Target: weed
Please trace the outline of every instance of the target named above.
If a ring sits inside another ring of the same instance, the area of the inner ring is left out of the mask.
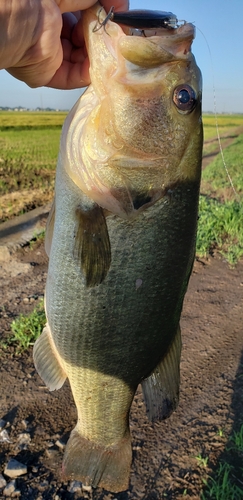
[[[242,500],[243,496],[243,490],[235,484],[235,481],[232,475],[232,467],[228,463],[224,462],[220,462],[219,467],[217,471],[215,479],[209,476],[208,480],[204,481],[205,485],[204,491],[201,495],[201,500],[205,500],[209,499],[216,500]]]
[[[233,449],[241,453],[243,452],[243,424],[242,424],[240,429],[238,432],[234,431],[232,436],[230,438],[230,442],[233,444],[227,449]]]
[[[197,246],[196,251],[198,256],[204,257],[216,249],[224,256],[231,265],[235,265],[239,259],[243,256],[243,235],[242,231],[243,223],[243,206],[239,203],[235,201],[230,201],[223,203],[205,196],[200,196],[199,209],[199,219],[197,239]]]
[[[219,437],[224,437],[224,430],[222,429],[218,429],[217,434]]]
[[[221,155],[219,153],[214,160],[203,170],[202,179],[201,191],[209,195],[212,193],[217,195],[217,198],[227,198],[227,194],[231,189],[229,185],[229,180],[223,164]],[[242,168],[243,148],[243,133],[235,139],[231,145],[224,149],[224,158],[230,175],[237,193],[241,194],[243,191],[243,172]]]
[[[197,461],[199,466],[202,467],[206,468],[208,463],[208,459],[210,458],[206,457],[202,457],[202,456],[200,453],[197,457],[196,455],[196,459]]]
[[[12,322],[11,326],[11,330],[14,336],[10,338],[9,343],[17,343],[17,353],[20,353],[29,348],[30,345],[33,345],[34,341],[39,337],[46,322],[46,319],[42,300],[36,308],[28,315],[21,314],[17,319]]]
[[[243,500],[243,482],[239,479],[242,477],[243,471],[239,473],[237,469],[237,462],[242,463],[243,441],[243,424],[238,432],[234,431],[230,439],[232,445],[227,448],[227,451],[231,451],[236,452],[235,466],[231,465],[225,461],[219,462],[218,470],[216,470],[214,478],[209,476],[207,480],[203,480],[205,487],[200,500],[205,500],[209,499],[216,500]]]
[[[33,238],[29,243],[29,246],[31,250],[35,247],[36,243],[40,243],[40,242],[44,241],[45,237],[45,230],[44,230],[39,233],[34,233]]]

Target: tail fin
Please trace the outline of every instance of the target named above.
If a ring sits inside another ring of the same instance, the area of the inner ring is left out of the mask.
[[[113,446],[105,447],[98,443],[95,443],[83,437],[75,428],[72,432],[66,448],[63,463],[63,474],[66,479],[70,478],[82,481],[84,484],[96,487],[98,486],[115,493],[128,489],[129,485],[129,480],[132,457],[131,442],[129,433],[121,440]]]

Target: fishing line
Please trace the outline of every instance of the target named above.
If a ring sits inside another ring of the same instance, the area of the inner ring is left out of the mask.
[[[223,151],[221,139],[219,129],[218,120],[218,116],[216,102],[216,91],[215,86],[214,69],[213,60],[211,50],[208,42],[205,35],[204,34],[198,27],[196,27],[197,29],[202,35],[206,43],[209,53],[211,65],[211,69],[213,84],[213,110],[215,121],[216,130],[217,134],[217,138],[219,146],[221,156],[224,167],[231,186],[236,198],[240,200],[240,197],[235,188],[226,163]]]

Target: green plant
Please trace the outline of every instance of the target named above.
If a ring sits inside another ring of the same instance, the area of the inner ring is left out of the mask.
[[[240,429],[238,432],[234,431],[232,436],[230,437],[230,441],[232,444],[232,446],[229,446],[229,449],[234,449],[241,453],[243,452],[243,424],[242,424]]]
[[[215,478],[209,477],[207,481],[204,481],[205,487],[204,491],[201,495],[201,500],[205,500],[209,499],[216,500],[242,500],[243,496],[243,490],[236,484],[235,480],[232,476],[232,466],[225,462],[220,462],[219,467],[216,473]]]
[[[235,201],[228,201],[224,203],[221,203],[217,200],[209,198],[205,196],[200,196],[199,207],[199,218],[197,240],[197,246],[196,251],[198,256],[205,257],[215,249],[217,249],[228,261],[231,265],[235,265],[239,259],[243,256],[243,234],[242,230],[243,224],[243,205]]]
[[[36,242],[40,242],[44,241],[45,237],[45,229],[39,233],[34,233],[33,238],[29,243],[30,249],[32,250],[35,246]]]
[[[203,170],[202,177],[202,185],[201,190],[206,194],[214,193],[219,198],[225,198],[225,194],[230,190],[233,196],[233,191],[230,186],[230,182],[224,166],[221,154],[218,154],[212,162]],[[243,173],[242,168],[243,146],[243,133],[235,138],[232,144],[225,148],[223,153],[225,162],[236,192],[240,195],[243,191]]]
[[[202,457],[202,456],[200,453],[197,457],[196,455],[196,459],[198,463],[198,465],[201,467],[205,467],[206,469],[208,462],[208,457]]]
[[[222,429],[218,429],[217,434],[219,437],[224,437],[224,430]]]
[[[34,341],[38,338],[41,333],[46,321],[46,319],[42,300],[36,308],[28,315],[21,314],[17,319],[12,322],[11,326],[11,330],[14,335],[10,338],[9,342],[17,344],[17,353],[22,352],[27,349],[31,345],[33,345]]]
[[[220,136],[222,137],[226,135],[232,135],[238,127],[242,125],[243,121],[243,114],[229,115],[222,114],[217,116],[217,123],[219,127]],[[214,114],[203,114],[204,137],[206,141],[207,140],[217,136],[216,126],[216,122]]]
[[[230,438],[230,446],[226,448],[229,455],[233,461],[234,465],[230,465],[227,461],[220,461],[217,469],[215,472],[214,477],[209,476],[206,481],[204,478],[203,482],[205,485],[204,490],[201,496],[201,500],[205,500],[209,499],[216,500],[243,500],[243,483],[241,479],[243,476],[243,469],[238,466],[242,463],[243,441],[243,423],[237,433],[235,430]]]

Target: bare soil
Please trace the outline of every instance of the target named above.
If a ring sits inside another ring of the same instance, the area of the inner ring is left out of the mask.
[[[28,466],[28,473],[16,479],[16,486],[24,500],[59,499],[125,500],[132,499],[153,500],[166,499],[199,499],[203,486],[203,480],[208,474],[214,477],[214,472],[222,457],[240,469],[234,481],[242,488],[242,464],[236,464],[237,458],[233,450],[227,451],[232,433],[238,430],[243,420],[243,263],[239,263],[235,269],[230,269],[226,262],[215,256],[206,261],[196,261],[186,297],[181,321],[183,341],[183,350],[181,366],[181,388],[180,403],[176,412],[166,421],[152,425],[147,419],[141,393],[139,388],[132,407],[130,420],[133,448],[133,460],[129,490],[115,495],[98,488],[91,490],[69,482],[62,482],[60,473],[63,451],[56,443],[58,439],[65,443],[76,421],[76,412],[68,383],[58,392],[50,393],[45,387],[34,369],[31,349],[25,354],[17,355],[14,345],[0,351],[0,418],[8,422],[6,428],[11,442],[0,443],[0,473],[4,471],[5,465],[11,457]],[[34,247],[26,246],[13,255],[10,261],[0,266],[0,336],[3,341],[10,335],[10,325],[13,319],[22,312],[29,313],[44,293],[47,270],[47,260],[42,243],[36,243]],[[31,440],[27,446],[20,445],[19,435],[23,433],[29,433]],[[206,468],[196,457],[208,458]],[[6,497],[0,489],[0,499]]]

